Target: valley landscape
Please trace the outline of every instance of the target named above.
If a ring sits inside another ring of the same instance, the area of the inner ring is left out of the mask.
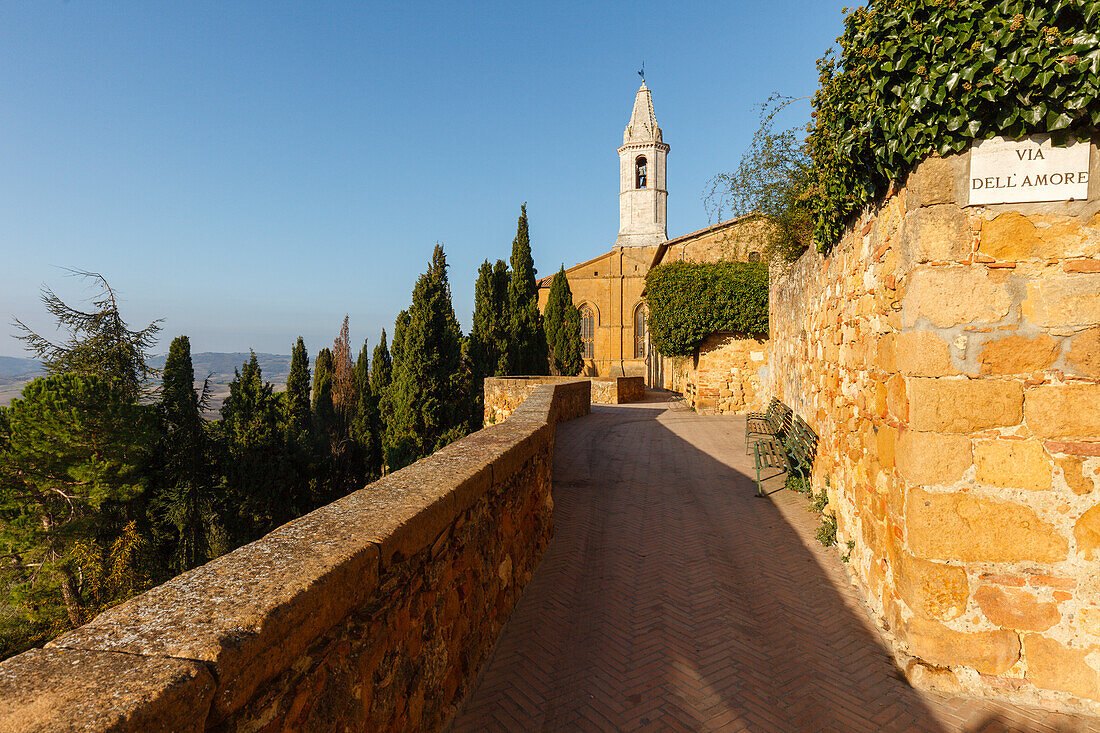
[[[213,420],[229,393],[229,384],[234,378],[235,374],[249,358],[249,352],[205,352],[192,355],[196,380],[196,388],[201,390],[204,380],[209,379],[209,402],[205,416]],[[13,399],[18,398],[26,384],[45,373],[37,360],[27,358],[0,356],[0,406],[9,405]],[[256,353],[264,381],[272,383],[276,392],[284,390],[290,363],[290,355]],[[158,370],[164,367],[166,355],[161,353],[150,358],[149,364]]]

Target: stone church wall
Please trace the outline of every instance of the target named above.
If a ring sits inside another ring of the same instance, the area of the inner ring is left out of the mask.
[[[926,686],[1004,696],[1049,706],[1100,710],[1100,370],[1100,161],[1093,149],[1089,201],[966,207],[967,157],[926,159],[909,177],[907,184],[861,218],[827,257],[809,251],[786,272],[772,271],[769,391],[793,407],[821,436],[812,477],[815,491],[828,491],[842,553],[851,541],[849,571],[876,617],[891,637],[911,679]]]
[[[588,381],[538,386],[506,422],[479,431],[346,497],[287,524],[264,537],[109,610],[39,650],[31,650],[0,663],[0,730],[12,732],[98,730],[131,733],[154,731],[394,731],[443,729],[473,682],[540,559],[554,528],[550,475],[556,423],[589,413]]]

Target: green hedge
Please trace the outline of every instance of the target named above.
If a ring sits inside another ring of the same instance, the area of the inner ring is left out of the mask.
[[[646,279],[646,298],[649,310],[649,327],[652,344],[657,351],[666,356],[689,355],[706,336],[716,331],[735,332],[756,336],[766,336],[768,332],[768,270],[766,264],[734,262],[702,263],[677,262],[657,266],[649,272]]]
[[[837,240],[850,219],[928,155],[963,151],[975,140],[1001,135],[1016,139],[1035,132],[1055,132],[1055,143],[1086,138],[1100,127],[1100,0],[874,0],[846,16],[838,58],[831,52],[818,62],[821,87],[814,96],[812,133],[808,141],[814,163],[814,240],[823,251]]]

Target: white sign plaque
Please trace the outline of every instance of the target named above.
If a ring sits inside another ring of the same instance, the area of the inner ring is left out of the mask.
[[[1087,199],[1088,191],[1090,142],[1075,142],[1063,147],[1053,147],[1049,135],[1041,134],[1018,140],[997,137],[975,143],[970,151],[969,205]]]

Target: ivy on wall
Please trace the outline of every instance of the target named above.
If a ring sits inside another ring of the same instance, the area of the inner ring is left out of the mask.
[[[734,332],[766,337],[768,330],[768,270],[766,264],[724,261],[713,263],[677,262],[659,265],[651,270],[646,277],[646,299],[649,310],[649,328],[653,347],[665,356],[688,356],[706,336],[715,331]]]
[[[1037,132],[1054,132],[1055,144],[1088,137],[1100,127],[1100,0],[874,0],[847,15],[838,55],[831,52],[818,62],[820,86],[814,97],[809,145],[814,167],[814,240],[823,252],[839,238],[847,222],[925,156],[963,151],[975,140],[1001,135],[1014,138]]]

